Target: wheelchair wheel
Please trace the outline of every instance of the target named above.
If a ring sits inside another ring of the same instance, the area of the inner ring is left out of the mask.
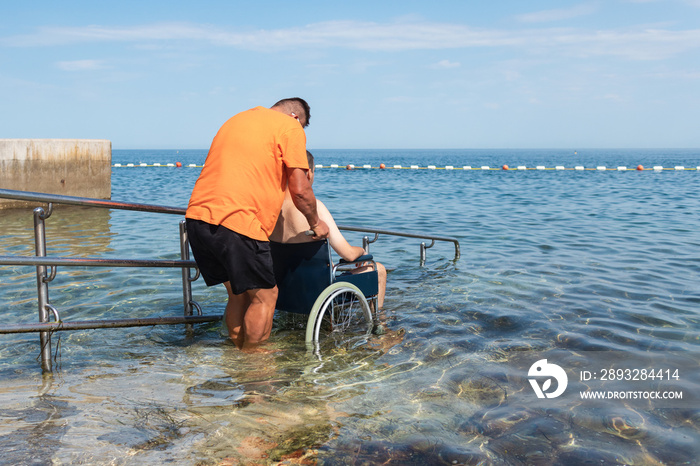
[[[357,340],[364,340],[372,331],[373,320],[369,306],[362,292],[355,285],[345,282],[336,282],[327,287],[316,300],[309,316],[306,332],[306,344],[313,344],[316,354],[320,351],[320,345],[334,347],[350,344]]]

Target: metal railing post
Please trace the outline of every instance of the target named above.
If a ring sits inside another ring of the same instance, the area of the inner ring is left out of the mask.
[[[48,309],[49,303],[47,267],[44,265],[36,265],[38,298],[39,318],[40,323],[48,323]],[[48,213],[41,207],[35,208],[33,212],[34,216],[34,227],[36,256],[46,256],[46,247],[45,220],[52,214],[52,204],[49,204]],[[52,371],[51,356],[51,332],[40,332],[40,340],[41,362],[42,372],[46,373]]]
[[[368,236],[363,236],[362,243],[363,241],[363,250],[364,248],[366,254],[370,254],[369,246],[370,244],[375,242],[378,240],[379,234],[375,233],[374,237],[371,241]]]
[[[420,245],[420,264],[421,266],[425,265],[426,255],[426,250],[430,248],[435,245],[435,240],[432,240],[431,244],[427,246],[425,242],[421,242]]]
[[[183,267],[182,270],[183,294],[184,315],[189,316],[193,315],[192,308],[192,303],[191,280],[190,269]],[[186,228],[186,221],[182,219],[179,223],[180,244],[181,252],[181,260],[189,260],[189,246]],[[192,330],[192,325],[187,323],[186,328],[188,332]]]

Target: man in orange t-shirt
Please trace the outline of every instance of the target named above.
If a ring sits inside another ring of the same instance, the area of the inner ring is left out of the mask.
[[[288,186],[295,206],[306,218],[316,240],[328,237],[328,226],[318,216],[315,196],[307,178],[306,141],[304,130],[310,119],[309,105],[301,98],[292,98],[279,101],[272,108],[257,107],[237,114],[222,126],[212,142],[205,164],[193,190],[186,214],[188,236],[196,262],[207,285],[225,284],[229,297],[224,316],[230,337],[239,348],[250,347],[269,338],[277,295],[268,238],[273,230],[283,202],[285,190]]]

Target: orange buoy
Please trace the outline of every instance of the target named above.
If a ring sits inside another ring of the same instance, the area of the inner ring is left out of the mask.
[[[637,166],[636,169],[636,170],[640,171],[644,170],[643,164],[642,166],[641,164]]]
[[[502,168],[503,170],[507,170],[509,169],[508,165],[503,165]]]
[[[182,167],[182,163],[180,162],[176,162],[176,167]]]
[[[385,169],[386,167],[384,163],[381,163],[379,166],[380,169]]]

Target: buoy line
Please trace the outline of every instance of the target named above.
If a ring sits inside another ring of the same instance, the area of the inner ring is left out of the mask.
[[[547,167],[538,165],[529,167],[520,165],[512,167],[508,165],[502,165],[501,167],[481,166],[456,166],[448,165],[443,167],[439,167],[434,165],[423,166],[413,165],[404,166],[399,164],[393,165],[386,165],[382,163],[378,166],[373,166],[369,164],[359,165],[349,164],[345,165],[335,164],[326,165],[318,164],[314,167],[318,169],[337,168],[349,170],[377,169],[382,170],[450,170],[477,171],[526,171],[530,170],[541,171],[700,171],[700,166],[695,167],[675,166],[671,167],[655,166],[648,168],[641,165],[629,168],[625,166],[608,167],[604,166],[587,167],[581,166],[567,167],[561,166]],[[201,168],[205,165],[200,165],[192,163],[184,165],[180,162],[171,162],[167,163],[115,163],[111,166],[115,168],[130,167],[176,167]]]

